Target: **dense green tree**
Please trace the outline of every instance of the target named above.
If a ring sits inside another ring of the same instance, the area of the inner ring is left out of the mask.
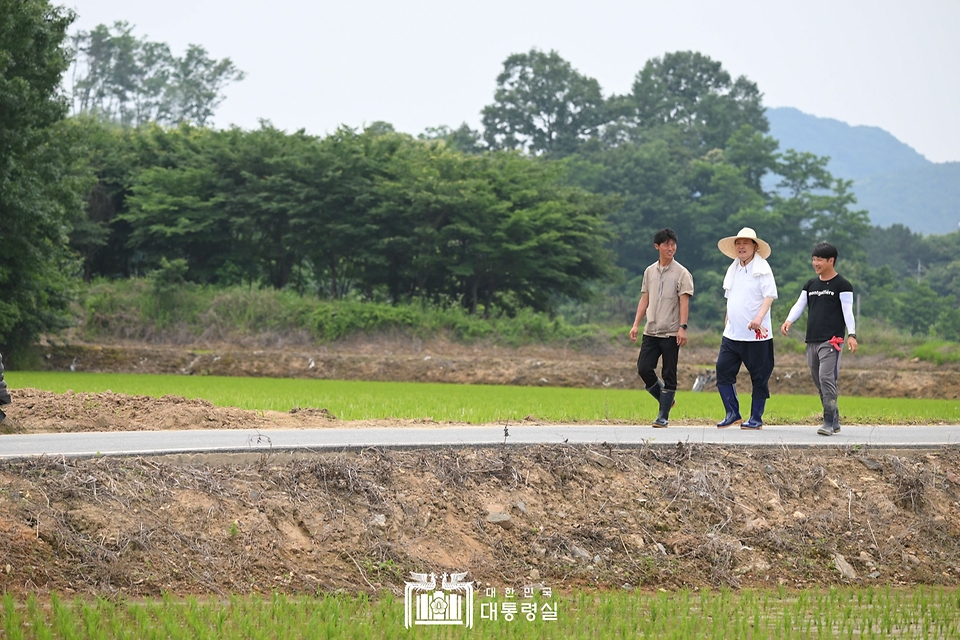
[[[596,195],[577,188],[566,187],[561,184],[562,169],[556,166],[530,163],[519,164],[520,160],[512,155],[502,155],[491,158],[496,162],[494,175],[500,182],[493,184],[500,199],[511,203],[510,215],[503,227],[505,243],[502,249],[503,259],[498,268],[505,277],[506,288],[515,293],[521,306],[529,306],[538,310],[552,310],[552,299],[556,294],[583,301],[591,296],[587,284],[610,277],[612,258],[605,246],[611,234],[605,219],[616,205],[616,199]],[[488,291],[488,299],[497,302]]]
[[[182,58],[174,58],[170,76],[172,81],[164,91],[164,102],[158,114],[159,120],[173,123],[190,122],[203,126],[212,118],[215,111],[225,98],[223,91],[228,84],[243,79],[244,73],[235,67],[229,58],[218,60],[209,57],[204,47],[191,43]]]
[[[174,275],[185,281],[315,290],[332,298],[402,301],[420,298],[485,313],[565,309],[582,300],[598,301],[620,322],[633,317],[643,268],[655,259],[650,238],[667,225],[680,234],[680,261],[693,271],[698,285],[691,320],[701,327],[720,326],[725,308],[720,281],[729,260],[716,249],[717,239],[750,225],[774,246],[773,263],[786,309],[810,274],[810,249],[824,239],[840,248],[842,272],[853,280],[866,316],[880,318],[908,331],[950,337],[959,332],[960,233],[926,238],[902,229],[870,229],[865,212],[858,210],[848,182],[835,179],[826,168],[828,159],[789,150],[779,153],[777,142],[767,135],[759,91],[745,77],[733,81],[719,64],[699,54],[681,52],[650,61],[638,75],[633,94],[603,99],[596,82],[581,76],[557,54],[534,51],[507,59],[494,104],[484,110],[485,144],[469,126],[432,128],[415,138],[378,121],[360,131],[343,128],[323,138],[281,131],[264,122],[259,129],[217,131],[196,126],[114,125],[95,118],[77,118],[61,131],[62,140],[81,141],[97,181],[87,195],[85,219],[72,220],[71,246],[83,257],[86,276],[155,273],[152,282]],[[135,39],[122,45],[136,51]]]
[[[323,164],[318,161],[318,144],[315,138],[300,132],[288,134],[263,121],[259,129],[247,132],[236,128],[217,134],[212,156],[207,160],[217,169],[219,201],[229,228],[229,244],[222,246],[216,279],[221,281],[230,274],[252,281],[258,278],[275,289],[283,289],[290,283],[303,259],[303,242],[294,221],[315,203],[305,189],[305,178],[323,170]]]
[[[745,124],[735,131],[731,137],[726,141],[724,149],[724,156],[730,163],[739,168],[747,185],[758,193],[763,193],[762,181],[765,175],[777,169],[777,156],[778,142],[770,136],[757,131],[750,124]]]
[[[125,201],[133,176],[139,169],[140,162],[135,153],[131,135],[121,127],[88,117],[73,117],[68,122],[69,126],[77,130],[77,136],[81,143],[79,147],[95,180],[86,194],[86,206],[80,220],[75,223],[70,235],[70,245],[82,259],[84,280],[89,282],[94,276],[129,277],[135,274],[132,250],[126,245],[130,227],[126,222],[118,220],[117,216],[125,211]]]
[[[535,154],[567,155],[576,151],[583,141],[598,134],[600,128],[606,121],[605,102],[598,82],[579,73],[555,51],[547,53],[534,49],[527,53],[515,54],[508,57],[498,78],[493,104],[483,108],[484,138],[491,149],[519,149]]]
[[[231,255],[235,237],[233,222],[225,205],[226,194],[223,190],[216,158],[218,134],[212,130],[198,129],[185,126],[159,134],[164,143],[175,147],[170,164],[144,167],[135,177],[126,200],[127,211],[116,217],[130,225],[131,231],[128,244],[142,253],[147,266],[156,268],[162,260],[186,259],[189,266],[189,277],[194,281],[215,282],[218,270],[224,266],[225,258]]]
[[[461,301],[473,313],[481,304],[487,315],[496,307],[513,311],[521,307],[550,310],[552,296],[586,297],[586,282],[607,275],[610,260],[603,246],[607,231],[603,218],[610,208],[610,200],[563,184],[564,166],[502,152],[470,157],[438,144],[414,144],[397,153],[387,176],[378,184],[381,201],[376,213],[381,220],[390,212],[390,234],[380,233],[379,253],[389,257],[392,277],[387,283],[392,295],[442,296]]]
[[[302,241],[304,254],[310,262],[319,292],[332,298],[342,298],[352,291],[371,297],[374,279],[382,280],[384,259],[376,250],[380,229],[374,213],[380,200],[375,185],[384,174],[391,158],[403,143],[403,137],[391,132],[380,134],[370,130],[360,134],[348,128],[341,128],[333,134],[320,141],[315,165],[318,169],[303,178],[304,198],[311,203],[293,219],[293,225]]]
[[[126,125],[143,123],[153,118],[162,108],[164,87],[169,83],[169,63],[173,58],[166,44],[148,42],[133,35],[133,26],[125,22],[116,22],[112,29],[102,24],[87,32],[79,32],[72,37],[75,50],[73,100],[78,112],[93,113]]]
[[[125,125],[137,125],[152,121],[167,124],[189,122],[202,126],[211,119],[215,110],[224,99],[223,90],[229,84],[243,79],[244,75],[229,58],[218,60],[211,58],[202,46],[191,44],[182,57],[173,56],[167,44],[154,42],[133,35],[134,26],[119,20],[111,27],[102,24],[87,32],[79,32],[73,36],[75,59],[72,90],[74,107],[77,113],[89,113]]]
[[[654,232],[665,226],[670,226],[688,205],[687,197],[688,191],[684,183],[686,170],[685,159],[665,140],[642,144],[626,143],[593,157],[605,168],[596,181],[598,191],[607,194],[620,194],[622,205],[610,214],[612,229],[611,247],[617,256],[617,263],[631,278],[642,272],[646,264],[641,264],[647,255]],[[683,237],[682,241],[685,245],[690,240]]]
[[[71,280],[77,271],[66,241],[72,223],[82,209],[85,173],[76,163],[74,132],[62,124],[67,105],[59,92],[60,80],[70,60],[65,44],[66,31],[73,18],[73,13],[42,0],[0,0],[0,228],[4,242],[0,255],[0,349],[15,349],[28,346],[39,333],[59,327],[63,321]]]
[[[421,140],[444,140],[453,149],[469,154],[481,153],[486,149],[481,133],[469,127],[468,123],[462,123],[456,130],[446,126],[429,127],[417,137]]]
[[[662,58],[650,59],[636,76],[631,96],[635,111],[634,118],[640,132],[665,126],[676,127],[684,133],[685,143],[704,149],[723,148],[732,135],[745,125],[765,134],[770,128],[763,111],[762,97],[756,85],[743,76],[733,79],[720,63],[698,52],[682,51],[665,54]]]
[[[949,312],[956,307],[954,298],[940,296],[925,282],[918,283],[909,279],[904,282],[905,290],[898,298],[892,313],[888,316],[895,324],[899,325],[916,334],[928,334],[935,329],[937,323],[945,313]]]
[[[941,295],[946,296],[953,296],[960,301],[960,259],[955,259],[948,262],[944,262],[936,264],[929,268],[927,277],[931,287]]]
[[[853,209],[856,200],[850,189],[851,182],[833,178],[826,168],[828,158],[787,150],[777,161],[774,172],[780,178],[779,191],[772,193],[772,208],[781,214],[778,236],[787,252],[808,258],[815,242],[828,241],[836,246],[844,260],[864,258],[863,243],[870,229],[867,211]]]
[[[86,196],[86,206],[83,219],[75,224],[71,236],[71,244],[83,258],[85,276],[126,277],[146,274],[147,270],[156,268],[158,258],[149,247],[130,240],[132,229],[124,214],[128,213],[128,199],[141,172],[149,168],[178,168],[195,157],[197,151],[186,146],[187,139],[179,129],[169,129],[150,123],[134,128],[88,116],[76,116],[69,120],[70,127],[77,129],[78,148],[96,179]]]
[[[877,226],[871,228],[864,240],[865,247],[869,264],[873,267],[889,266],[895,273],[902,276],[909,274],[916,275],[919,260],[926,260],[926,249],[922,234],[914,232],[902,224],[895,224],[885,228]]]
[[[377,185],[378,203],[371,218],[376,223],[378,242],[389,256],[392,273],[387,282],[392,297],[409,296],[435,297],[454,294],[457,275],[464,267],[459,256],[451,255],[447,245],[454,241],[455,230],[479,224],[482,218],[491,213],[487,207],[474,205],[485,196],[486,185],[480,176],[469,170],[467,157],[442,143],[414,144],[407,141],[393,156]],[[488,197],[483,204],[495,206],[496,202]]]

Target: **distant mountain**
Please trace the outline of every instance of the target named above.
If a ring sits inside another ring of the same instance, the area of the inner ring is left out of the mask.
[[[837,120],[809,115],[793,108],[768,108],[766,113],[771,126],[770,134],[779,141],[781,151],[790,148],[832,158],[828,166],[833,175],[854,181],[853,189],[858,199],[858,205],[868,211],[873,224],[883,226],[900,223],[915,231],[927,234],[941,234],[958,230],[960,222],[960,162],[934,163],[883,129],[865,126],[852,126]]]

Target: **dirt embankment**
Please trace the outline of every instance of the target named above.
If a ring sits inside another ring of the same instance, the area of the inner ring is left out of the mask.
[[[679,444],[622,450],[599,447],[547,446],[398,451],[369,449],[359,452],[243,457],[48,459],[0,462],[0,591],[141,596],[164,594],[307,593],[340,590],[371,593],[387,588],[400,595],[410,571],[465,572],[480,586],[548,586],[561,593],[583,586],[608,588],[856,584],[866,585],[959,584],[960,575],[960,449],[897,452],[863,449],[751,449]]]

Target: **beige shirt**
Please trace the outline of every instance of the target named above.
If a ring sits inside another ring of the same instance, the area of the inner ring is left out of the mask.
[[[646,313],[646,322],[643,334],[654,337],[667,337],[676,336],[680,323],[680,295],[694,295],[694,284],[692,276],[688,270],[675,260],[668,265],[662,268],[657,261],[644,271],[641,293],[648,293],[648,305]]]

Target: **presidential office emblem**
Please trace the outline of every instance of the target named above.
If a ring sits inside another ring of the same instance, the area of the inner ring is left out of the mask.
[[[438,586],[435,573],[428,574],[410,572],[414,582],[405,582],[404,603],[405,616],[404,625],[406,629],[416,625],[452,625],[473,628],[473,601],[474,591],[472,582],[462,582],[468,573],[443,573]]]

